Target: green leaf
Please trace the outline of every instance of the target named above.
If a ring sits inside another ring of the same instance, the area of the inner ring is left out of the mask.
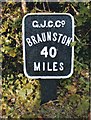
[[[77,42],[75,41],[71,43],[71,46],[75,46]]]

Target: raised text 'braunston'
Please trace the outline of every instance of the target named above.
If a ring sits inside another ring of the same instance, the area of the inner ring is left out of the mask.
[[[53,33],[49,31],[50,32],[45,32],[47,33],[43,32],[40,34],[33,35],[29,37],[26,38],[26,42],[28,43],[29,47],[33,47],[31,46],[44,42],[51,42],[51,41],[61,44],[68,46],[69,46],[72,41],[73,41],[72,37],[70,37],[66,35],[61,33],[53,32]]]

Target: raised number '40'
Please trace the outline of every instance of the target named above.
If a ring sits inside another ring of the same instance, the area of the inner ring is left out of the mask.
[[[55,58],[57,54],[57,49],[54,47],[50,47],[48,51],[48,47],[46,46],[41,50],[40,54],[45,56],[46,59],[48,56],[48,54],[51,58]]]

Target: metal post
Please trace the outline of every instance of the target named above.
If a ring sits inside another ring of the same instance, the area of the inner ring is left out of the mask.
[[[41,90],[41,104],[48,102],[48,101],[57,99],[57,85],[59,80],[55,80],[45,79],[46,80],[40,79],[39,82],[40,80]]]

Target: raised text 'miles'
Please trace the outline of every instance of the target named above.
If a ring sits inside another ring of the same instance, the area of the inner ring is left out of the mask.
[[[68,46],[69,46],[73,39],[71,38],[73,37],[70,37],[64,34],[55,32],[53,33],[49,31],[49,32],[44,33],[46,32],[44,32],[40,34],[33,35],[29,37],[26,38],[26,42],[28,43],[29,47],[33,47],[31,46],[44,42],[50,42],[51,41],[61,44]]]

